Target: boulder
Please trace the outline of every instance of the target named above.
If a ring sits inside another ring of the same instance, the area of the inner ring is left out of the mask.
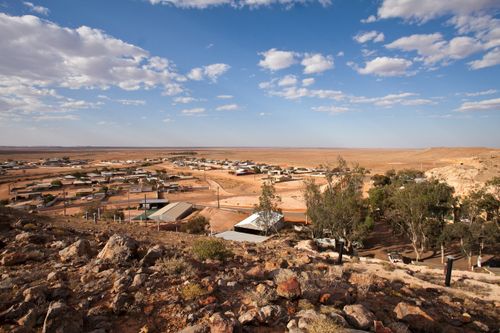
[[[131,288],[135,288],[133,289],[139,288],[145,283],[147,279],[147,275],[145,274],[136,274],[133,279],[131,286]]]
[[[311,253],[317,252],[317,248],[316,245],[313,240],[302,240],[301,242],[300,240],[294,248],[298,250],[310,252],[313,252]]]
[[[433,318],[418,306],[409,304],[405,302],[399,302],[394,309],[394,313],[398,319],[408,324],[411,330],[422,331],[434,331],[435,326],[436,326]]]
[[[43,285],[39,285],[39,286],[30,287],[23,291],[24,301],[27,302],[31,302],[39,305],[45,303],[47,294],[47,287]]]
[[[256,266],[255,266],[246,271],[246,276],[247,276],[254,279],[263,279],[265,276],[265,272],[263,268],[259,265],[258,265]]]
[[[81,314],[75,310],[64,303],[58,301],[50,304],[43,324],[42,333],[77,333],[82,332],[83,328],[83,319]]]
[[[356,304],[352,305],[348,305],[344,306],[343,310],[346,315],[346,318],[349,323],[356,328],[366,330],[372,327],[374,322],[376,319],[373,313],[360,304]]]
[[[103,249],[101,250],[97,256],[98,259],[104,259],[119,263],[129,260],[136,257],[138,245],[136,241],[129,237],[116,234],[110,237]]]
[[[12,266],[21,264],[25,263],[29,259],[27,255],[23,253],[17,252],[9,252],[4,255],[1,260],[0,263],[5,266]]]
[[[161,258],[164,254],[164,252],[165,252],[163,247],[159,245],[155,245],[147,251],[143,258],[142,257],[141,262],[140,262],[142,266],[147,267],[155,265],[156,261]]]
[[[279,296],[289,299],[293,299],[297,298],[301,296],[301,290],[300,285],[296,277],[291,277],[289,278],[284,280],[278,283],[276,291]]]
[[[292,271],[288,269],[279,269],[275,274],[275,281],[277,286],[276,291],[279,296],[289,299],[294,299],[300,297],[302,294],[301,288],[296,274]]]
[[[259,316],[260,316],[259,310],[254,308],[255,309],[251,309],[243,313],[238,317],[238,321],[243,325],[259,322],[260,320]]]
[[[16,235],[15,239],[17,242],[24,243],[28,243],[39,244],[44,243],[45,239],[44,235],[36,234],[35,234],[31,232],[21,232],[20,234]]]
[[[90,244],[87,240],[80,239],[75,242],[67,247],[59,251],[59,255],[62,261],[70,261],[76,259],[81,259],[83,258],[88,259],[92,257],[92,252]]]
[[[223,314],[219,313],[214,313],[210,318],[210,332],[213,333],[234,333],[237,326],[236,320],[233,318],[229,318]]]

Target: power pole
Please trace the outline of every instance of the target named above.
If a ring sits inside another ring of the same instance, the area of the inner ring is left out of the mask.
[[[129,223],[131,223],[131,219],[130,206],[130,188],[129,186],[128,193],[128,215]]]
[[[144,194],[144,211],[145,223],[147,226],[147,215],[146,200],[146,194]]]
[[[220,208],[220,203],[219,190],[219,186],[217,186],[217,206],[219,210]]]
[[[66,192],[63,188],[63,213],[65,217],[66,215]]]

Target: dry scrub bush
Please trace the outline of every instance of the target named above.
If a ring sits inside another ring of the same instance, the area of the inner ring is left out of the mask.
[[[365,274],[353,273],[350,278],[350,282],[355,285],[356,284],[358,297],[362,299],[366,297],[371,287],[374,282],[374,278],[373,274]]]
[[[212,259],[221,260],[225,259],[233,253],[227,248],[224,242],[218,239],[210,239],[201,239],[197,241],[193,244],[192,250],[195,256],[200,260]]]
[[[396,268],[393,264],[385,262],[384,261],[381,265],[383,269],[387,271],[391,271],[391,272],[395,270]]]
[[[171,258],[161,258],[157,260],[155,264],[159,269],[159,270],[167,275],[177,275],[181,274],[186,275],[190,275],[194,273],[194,268],[191,264],[187,262],[181,257],[175,257]]]
[[[310,324],[307,329],[308,333],[338,333],[345,332],[345,329],[337,324],[333,319],[326,317],[321,316],[323,317],[319,317]]]
[[[200,284],[196,283],[188,283],[190,284],[183,285],[181,288],[181,294],[184,300],[192,300],[205,295],[209,294],[208,290],[204,289]]]

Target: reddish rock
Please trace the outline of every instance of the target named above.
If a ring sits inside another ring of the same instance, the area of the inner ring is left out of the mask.
[[[301,290],[300,285],[296,277],[291,277],[289,278],[284,280],[277,285],[277,294],[282,297],[289,299],[293,299],[301,296]]]
[[[332,298],[330,293],[325,293],[321,295],[319,299],[319,302],[322,304],[328,305],[331,304],[331,298]]]
[[[213,333],[232,333],[235,331],[236,323],[235,319],[231,318],[228,318],[223,315],[219,313],[215,313],[210,319],[210,332]]]
[[[13,252],[15,253],[9,253],[5,254],[1,260],[1,264],[5,266],[11,266],[25,263],[28,259],[28,257],[23,253]]]
[[[394,312],[399,320],[401,320],[405,322],[409,325],[411,330],[422,331],[434,331],[436,325],[433,318],[423,310],[420,307],[403,302],[397,304],[394,310]]]
[[[264,269],[260,266],[255,266],[251,268],[246,272],[246,275],[251,278],[258,279],[263,279],[265,275],[265,273]]]
[[[374,325],[375,333],[393,333],[391,329],[387,327],[385,327],[381,321],[374,321]]]
[[[199,304],[203,306],[204,306],[215,303],[218,300],[213,296],[209,296],[199,301]]]

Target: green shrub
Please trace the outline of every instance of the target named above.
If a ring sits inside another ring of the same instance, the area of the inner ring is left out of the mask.
[[[183,258],[174,257],[172,258],[161,258],[156,261],[155,265],[164,273],[168,275],[177,275],[181,274],[190,275],[194,273],[194,269],[192,265],[184,260]]]
[[[183,285],[181,288],[181,294],[184,300],[192,300],[205,295],[209,294],[208,290],[204,289],[200,284],[196,283],[188,283],[190,284]]]
[[[193,234],[200,234],[205,232],[206,228],[209,224],[209,219],[204,216],[200,215],[197,216],[192,218],[186,223],[181,226],[181,231]]]
[[[218,239],[209,238],[211,239],[201,239],[196,241],[193,245],[192,250],[194,254],[199,260],[214,259],[223,260],[227,257],[232,254],[230,250],[226,248],[224,242]]]

